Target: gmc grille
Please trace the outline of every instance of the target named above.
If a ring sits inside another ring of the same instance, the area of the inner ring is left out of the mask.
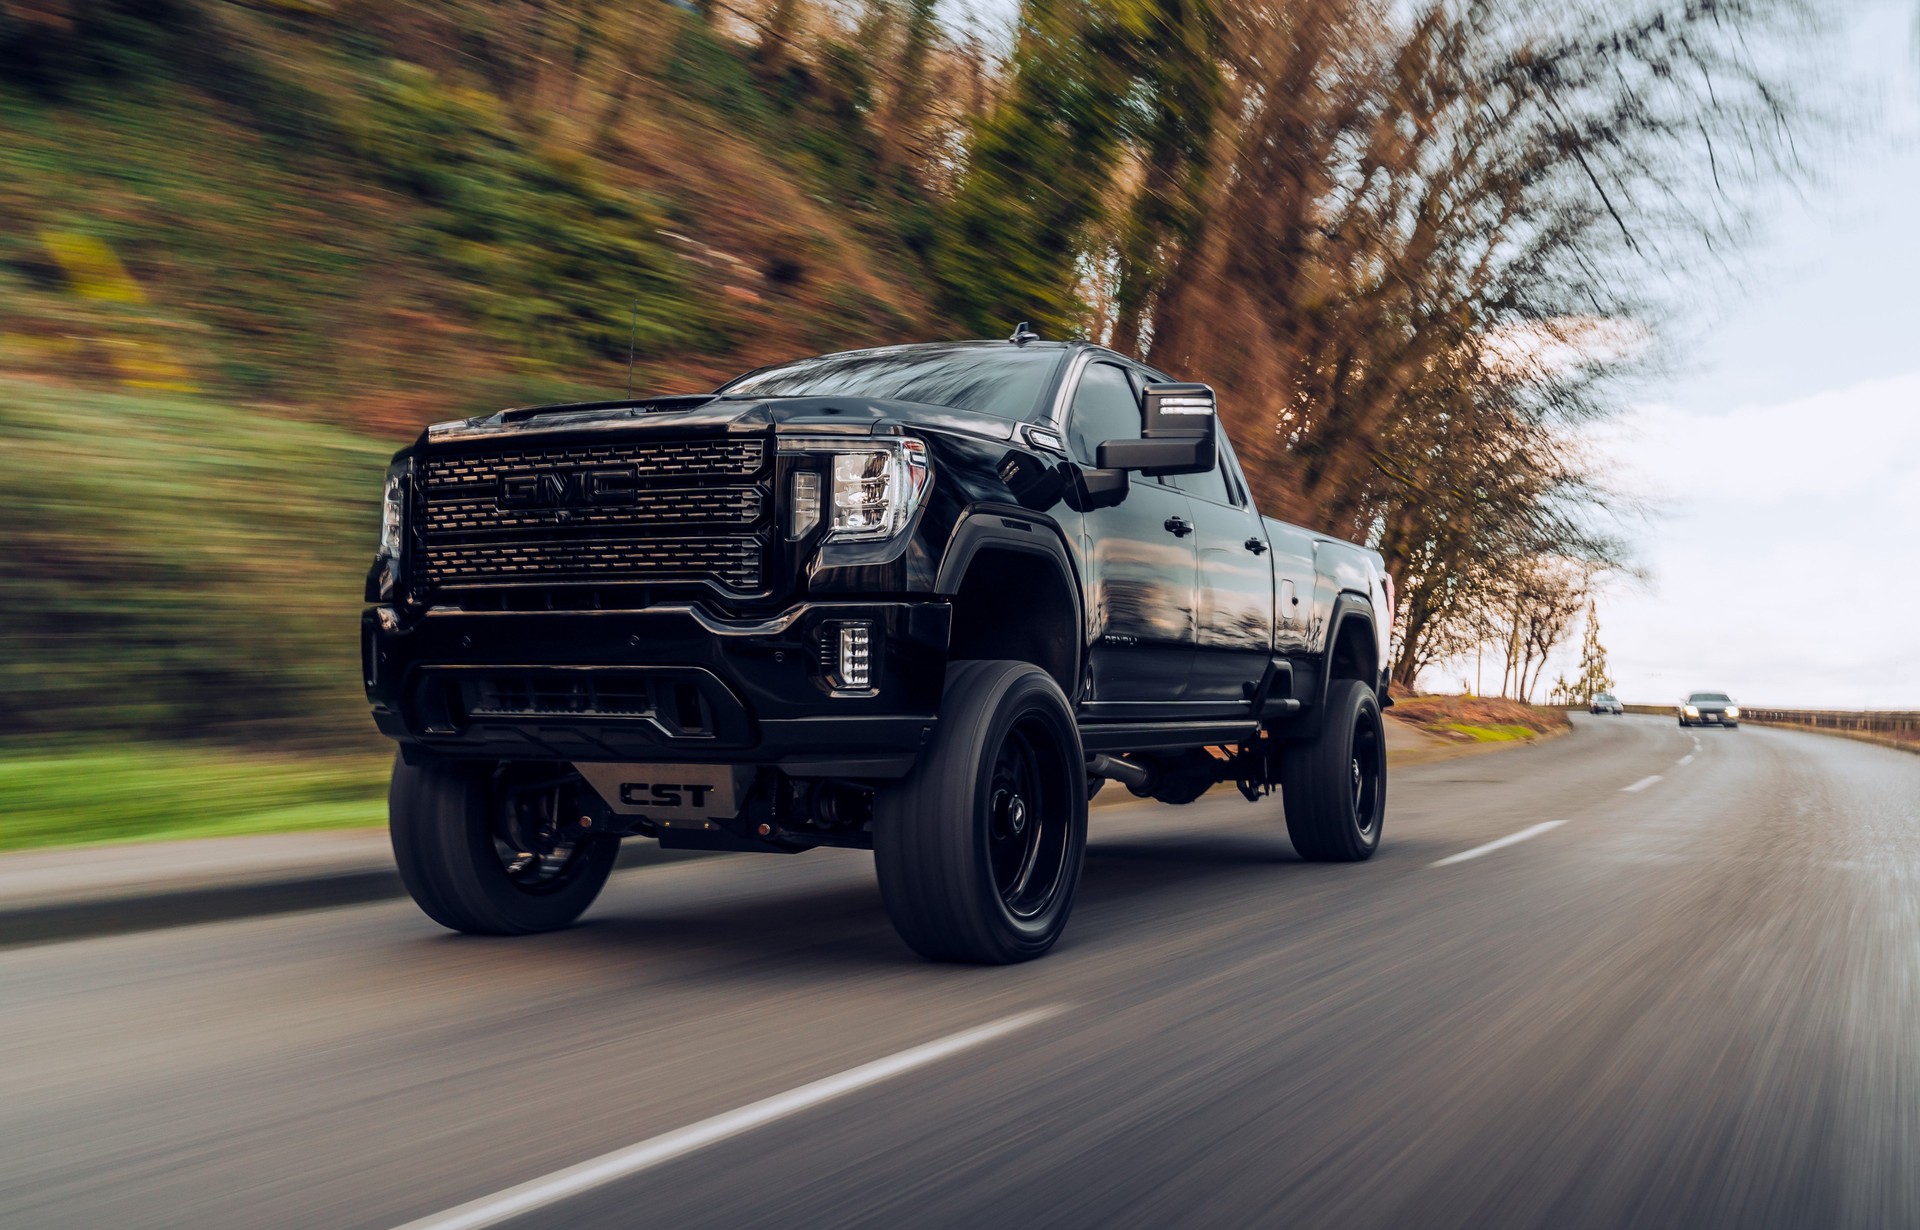
[[[771,451],[767,437],[530,446],[507,443],[486,450],[470,447],[425,456],[419,470],[414,527],[418,552],[417,581],[429,589],[485,588],[625,584],[713,584],[738,594],[757,594],[766,586]]]

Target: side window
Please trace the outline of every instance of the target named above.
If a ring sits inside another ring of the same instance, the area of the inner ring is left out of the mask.
[[[1219,450],[1218,461],[1214,469],[1205,473],[1171,476],[1165,480],[1189,495],[1225,505],[1236,505],[1237,501],[1231,496],[1229,484],[1224,472],[1229,459],[1226,449]]]
[[[1097,362],[1089,365],[1082,372],[1070,410],[1069,432],[1075,455],[1090,465],[1097,462],[1097,445],[1108,440],[1139,438],[1141,430],[1140,405],[1132,384],[1123,368],[1110,363]]]

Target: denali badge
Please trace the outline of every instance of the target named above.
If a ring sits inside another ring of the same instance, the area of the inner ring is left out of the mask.
[[[497,503],[500,508],[561,508],[582,506],[631,503],[635,499],[637,475],[633,469],[557,470],[504,476],[501,480]]]

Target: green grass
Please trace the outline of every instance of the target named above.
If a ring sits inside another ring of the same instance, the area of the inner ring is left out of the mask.
[[[1441,723],[1442,729],[1453,731],[1481,742],[1498,742],[1521,741],[1535,738],[1538,732],[1519,724],[1501,725],[1479,725],[1457,722]]]
[[[0,752],[0,851],[91,843],[145,841],[358,827],[383,824],[389,758],[372,755],[316,759],[167,746],[138,745],[109,751],[81,752],[34,749]]]
[[[9,648],[0,658],[0,735],[63,739],[71,732],[255,746],[298,739],[324,749],[370,750],[375,743],[359,689],[358,623],[364,575],[372,554],[380,486],[391,444],[275,412],[238,408],[187,396],[82,393],[0,379],[0,519],[0,628]]]

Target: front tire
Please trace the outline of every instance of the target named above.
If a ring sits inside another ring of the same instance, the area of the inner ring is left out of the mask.
[[[1085,755],[1069,704],[1052,678],[1031,664],[1012,661],[966,661],[950,667],[937,730],[911,774],[876,795],[873,824],[876,873],[888,916],[907,945],[930,960],[1000,965],[1039,957],[1056,943],[1070,915],[1084,859],[1087,822]]]
[[[618,852],[617,838],[571,836],[562,827],[573,817],[561,808],[562,789],[541,790],[515,780],[507,770],[486,762],[445,761],[411,764],[397,757],[390,792],[390,836],[403,884],[422,911],[445,928],[472,934],[515,935],[555,930],[571,924],[595,899],[608,878]]]
[[[1294,749],[1283,762],[1281,775],[1284,810],[1289,836],[1298,854],[1307,861],[1341,862],[1365,861],[1377,850],[1383,828],[1387,784],[1384,728],[1378,701],[1372,689],[1359,680],[1335,680],[1330,683],[1324,723],[1317,738]]]

